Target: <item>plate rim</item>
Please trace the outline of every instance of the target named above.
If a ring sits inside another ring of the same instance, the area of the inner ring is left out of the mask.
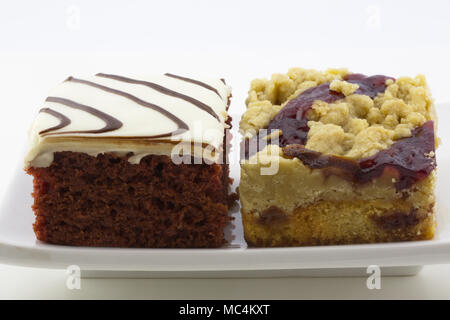
[[[39,243],[32,245],[25,246],[0,238],[0,262],[7,264],[34,267],[56,269],[65,268],[70,265],[78,265],[81,269],[98,270],[125,271],[225,271],[248,270],[285,270],[319,268],[354,268],[375,265],[387,267],[392,266],[405,266],[450,263],[450,239],[431,240],[391,243],[363,244],[303,247],[263,248],[175,249],[73,247]]]

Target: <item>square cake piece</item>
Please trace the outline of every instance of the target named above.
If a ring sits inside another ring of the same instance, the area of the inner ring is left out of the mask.
[[[34,228],[37,239],[52,244],[84,246],[170,248],[219,247],[225,244],[224,229],[231,219],[228,213],[230,180],[227,159],[228,145],[227,130],[232,124],[227,112],[232,91],[222,79],[197,80],[170,74],[155,76],[130,77],[108,74],[98,74],[84,79],[70,77],[51,92],[30,129],[30,144],[25,160],[25,170],[34,177],[33,208],[36,217]]]
[[[436,171],[435,149],[437,145],[435,110],[424,76],[395,78],[378,75],[372,76],[351,73],[346,70],[330,70],[323,72],[293,68],[286,74],[275,74],[269,79],[257,79],[252,82],[247,101],[247,110],[240,121],[240,129],[244,136],[241,166],[241,180],[239,189],[245,238],[250,246],[265,247],[348,244],[420,240],[433,239],[435,229],[434,194]]]

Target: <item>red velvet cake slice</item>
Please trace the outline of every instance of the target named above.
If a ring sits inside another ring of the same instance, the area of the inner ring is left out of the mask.
[[[199,247],[220,247],[226,243],[223,230],[230,221],[228,213],[230,179],[227,161],[227,130],[232,122],[227,112],[231,93],[230,88],[220,79],[196,80],[171,74],[156,76],[129,77],[107,74],[99,74],[85,79],[70,77],[54,89],[46,100],[30,130],[30,144],[25,160],[25,171],[34,177],[33,208],[36,217],[34,228],[37,239],[47,243],[79,246],[188,248]]]

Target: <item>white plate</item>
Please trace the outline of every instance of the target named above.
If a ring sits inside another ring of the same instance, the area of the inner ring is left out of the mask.
[[[450,149],[445,142],[450,135],[450,127],[445,125],[450,122],[450,104],[439,104],[438,111],[440,121],[439,134],[444,142],[438,150],[437,216],[438,224],[435,240],[395,243],[285,248],[247,248],[243,238],[239,212],[239,208],[235,208],[233,214],[236,218],[231,230],[233,237],[230,247],[217,249],[145,249],[72,247],[51,245],[36,241],[32,228],[34,216],[30,207],[32,200],[30,195],[32,187],[31,178],[24,173],[20,166],[4,200],[0,213],[0,263],[47,268],[66,268],[70,265],[77,265],[81,268],[83,276],[168,277],[284,276],[299,275],[313,276],[336,275],[362,275],[370,264],[383,267],[383,274],[405,275],[418,273],[422,265],[433,264],[450,263],[450,226],[448,222],[450,203],[450,197],[446,196],[446,191],[450,189]],[[238,184],[239,167],[236,163],[231,166],[231,174]]]

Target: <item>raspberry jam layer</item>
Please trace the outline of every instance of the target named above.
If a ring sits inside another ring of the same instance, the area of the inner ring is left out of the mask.
[[[396,141],[390,148],[380,151],[373,156],[355,160],[337,156],[329,155],[325,155],[321,153],[306,149],[303,145],[295,144],[284,147],[283,151],[286,156],[296,157],[300,159],[302,163],[312,169],[329,169],[327,174],[334,174],[356,183],[366,183],[376,178],[386,174],[395,179],[395,187],[398,191],[409,188],[415,183],[427,177],[436,168],[436,163],[434,155],[435,145],[433,121],[428,121],[420,127],[413,130],[411,137],[401,139]]]
[[[435,148],[434,126],[432,121],[428,121],[412,131],[411,137],[398,140],[389,148],[381,151],[373,156],[357,160],[331,155],[326,155],[305,148],[309,129],[306,114],[312,107],[315,100],[319,100],[331,103],[344,98],[343,94],[330,90],[329,82],[307,90],[287,103],[285,107],[279,112],[269,124],[268,131],[279,129],[283,132],[278,141],[279,146],[283,148],[283,152],[287,156],[299,158],[305,165],[312,169],[325,169],[327,175],[338,175],[350,181],[363,184],[386,174],[395,179],[395,188],[399,191],[409,188],[415,183],[427,177],[436,168],[436,161],[434,156]],[[367,77],[361,74],[350,74],[343,80],[360,85],[355,94],[367,95],[373,99],[379,93],[384,93],[386,86],[386,80],[394,78],[380,75]],[[257,135],[251,139],[243,141],[246,158],[261,150],[268,144],[273,143]]]

